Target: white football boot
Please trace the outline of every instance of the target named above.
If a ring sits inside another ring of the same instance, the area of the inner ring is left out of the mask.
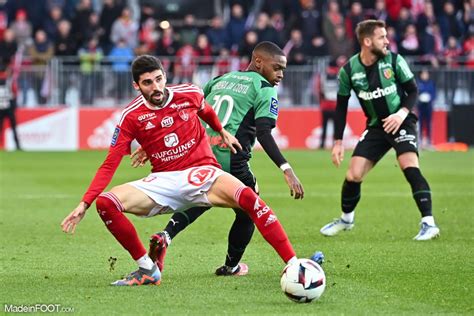
[[[440,229],[436,226],[431,226],[424,222],[421,222],[421,227],[419,232],[413,239],[418,241],[422,241],[429,240],[439,237],[440,233]]]
[[[320,229],[321,234],[325,235],[326,236],[334,236],[340,232],[341,231],[346,230],[350,230],[354,227],[354,222],[347,222],[342,219],[343,218],[339,218],[332,221],[334,222],[329,223]]]

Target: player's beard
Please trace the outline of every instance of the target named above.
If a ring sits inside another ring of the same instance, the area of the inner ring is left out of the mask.
[[[152,94],[146,95],[144,93],[145,99],[152,105],[161,108],[166,101],[167,99],[167,95],[166,88],[163,92],[157,92],[159,91],[154,92],[150,93]],[[162,96],[161,100],[159,101],[155,100],[154,97],[154,96],[158,95],[161,94]]]
[[[381,58],[385,57],[388,53],[387,49],[385,47],[381,49],[380,49],[376,47],[372,47],[371,49],[371,53],[379,58]]]

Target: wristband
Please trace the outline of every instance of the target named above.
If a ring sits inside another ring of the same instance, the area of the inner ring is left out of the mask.
[[[283,163],[279,168],[283,171],[285,171],[289,169],[293,169],[292,168],[289,163],[285,162],[287,163]]]
[[[395,113],[394,114],[398,116],[403,120],[401,121],[405,120],[408,115],[409,112],[405,111],[402,108],[400,109]]]

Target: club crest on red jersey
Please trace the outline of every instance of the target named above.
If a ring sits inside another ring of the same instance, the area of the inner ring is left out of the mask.
[[[188,180],[189,184],[196,186],[200,186],[207,182],[207,181],[213,177],[216,171],[214,168],[210,167],[196,167],[198,168],[193,168],[188,175]]]
[[[186,110],[182,110],[179,112],[179,116],[180,116],[182,120],[187,121],[188,121],[189,117],[189,115],[187,111]]]

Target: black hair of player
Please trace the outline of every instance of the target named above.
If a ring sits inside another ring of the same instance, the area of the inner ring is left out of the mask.
[[[152,72],[156,70],[160,70],[164,73],[163,66],[161,62],[157,57],[149,55],[141,55],[136,57],[132,63],[132,73],[133,79],[135,83],[139,84],[139,79],[141,75],[148,72]]]
[[[256,45],[253,51],[253,55],[254,54],[258,52],[261,52],[269,54],[271,56],[285,56],[285,55],[283,51],[279,46],[272,42],[268,41],[262,41]]]

